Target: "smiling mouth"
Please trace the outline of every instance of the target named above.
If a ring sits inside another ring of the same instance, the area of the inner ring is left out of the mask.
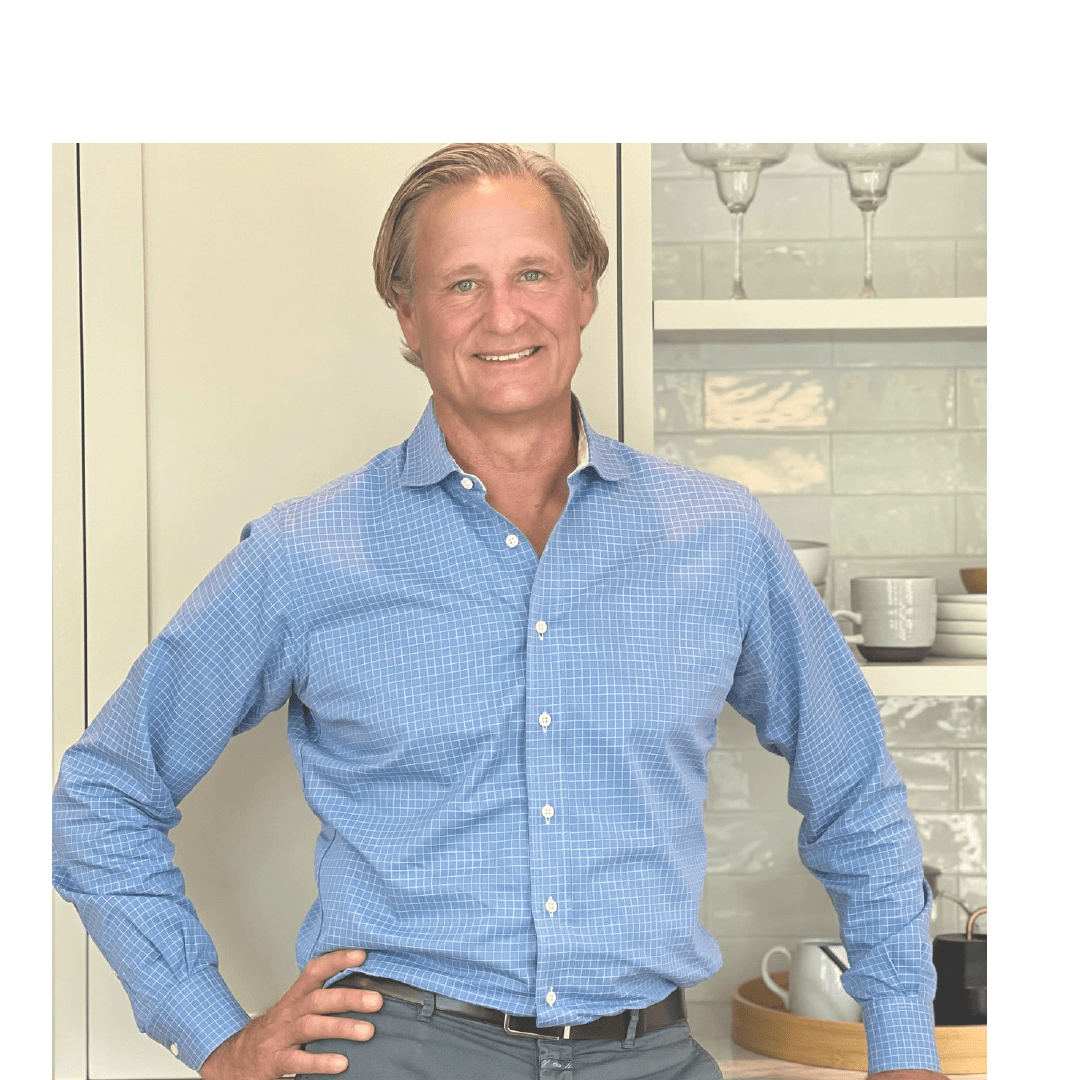
[[[534,347],[517,352],[506,354],[475,354],[479,358],[488,362],[502,363],[517,360],[528,357],[534,354],[541,347]]]

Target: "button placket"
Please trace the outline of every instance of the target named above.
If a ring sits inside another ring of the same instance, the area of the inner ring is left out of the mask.
[[[567,945],[562,907],[567,900],[567,853],[562,829],[550,829],[563,796],[560,780],[559,757],[564,750],[558,737],[558,712],[551,704],[558,701],[560,684],[558,625],[545,617],[555,612],[559,602],[558,586],[566,572],[550,559],[541,559],[534,579],[527,632],[528,698],[531,713],[539,730],[534,727],[527,743],[532,874],[531,879],[535,907],[538,947],[536,975],[542,994],[555,995],[556,971],[560,969]],[[554,1004],[553,997],[541,996],[536,1005],[545,1012]]]

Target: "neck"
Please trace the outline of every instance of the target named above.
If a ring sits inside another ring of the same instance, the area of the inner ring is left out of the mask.
[[[577,421],[570,394],[541,415],[488,418],[474,423],[452,411],[440,409],[436,400],[435,412],[449,452],[462,469],[480,478],[487,492],[487,502],[525,534],[539,555],[566,502],[569,492],[566,478],[577,465]]]

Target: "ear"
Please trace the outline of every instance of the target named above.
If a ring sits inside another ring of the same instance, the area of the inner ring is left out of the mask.
[[[579,276],[580,291],[579,304],[579,325],[582,330],[587,326],[596,310],[597,302],[597,294],[596,287],[592,280],[592,272],[593,264],[591,256],[589,263]]]
[[[419,352],[420,345],[419,338],[419,328],[414,309],[404,294],[398,293],[396,297],[396,314],[406,343],[410,349]]]

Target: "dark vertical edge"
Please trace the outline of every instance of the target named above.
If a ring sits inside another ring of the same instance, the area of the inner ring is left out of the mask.
[[[623,334],[623,294],[622,289],[623,267],[622,220],[622,193],[621,144],[615,143],[616,183],[616,277],[617,299],[617,394],[618,440],[624,442],[624,391]]]

